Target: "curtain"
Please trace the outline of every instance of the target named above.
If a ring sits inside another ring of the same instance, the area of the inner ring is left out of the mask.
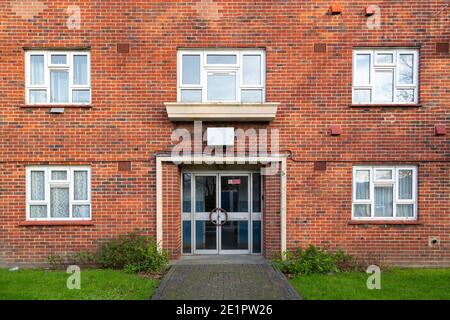
[[[88,200],[87,171],[74,171],[74,200]]]
[[[63,188],[57,187],[59,188],[51,188],[50,195],[51,196],[50,203],[50,213],[51,217],[61,217],[68,218],[69,216],[69,189],[67,188]]]
[[[381,187],[375,187],[375,216],[378,217],[392,217],[393,215],[393,187],[391,186],[385,186]]]
[[[370,199],[370,182],[369,184],[370,178],[369,180],[370,171],[366,170],[362,171],[362,170],[356,172],[356,199],[360,200],[363,199]]]
[[[412,199],[412,170],[400,170],[399,173],[399,198],[402,199]]]
[[[30,84],[33,85],[43,85],[44,83],[44,55],[31,55],[30,58],[30,64],[31,68],[30,77]]]
[[[30,217],[33,218],[46,218],[47,216],[47,206],[45,205],[31,205],[30,208]]]
[[[370,217],[371,215],[371,205],[369,204],[354,204],[354,216],[357,217]]]
[[[73,205],[73,209],[72,216],[75,218],[89,218],[90,214],[90,205]]]
[[[45,175],[44,171],[32,171],[31,174],[31,200],[45,200]]]
[[[52,171],[51,176],[53,181],[54,180],[67,180],[67,171]]]
[[[399,217],[412,217],[413,215],[413,204],[398,204],[397,207],[396,216]]]
[[[65,103],[69,102],[69,81],[68,72],[64,71],[52,71],[50,75],[51,85],[51,102],[58,102]]]
[[[88,83],[87,68],[87,56],[85,55],[74,55],[73,58],[74,64],[73,77],[73,81],[75,85],[87,85]]]

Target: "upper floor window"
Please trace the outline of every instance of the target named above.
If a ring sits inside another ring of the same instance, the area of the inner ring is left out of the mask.
[[[416,219],[417,215],[417,168],[414,166],[397,166],[393,167],[369,166],[359,166],[353,168],[353,219],[376,219],[380,220],[395,219]]]
[[[26,104],[91,104],[90,74],[90,53],[87,51],[44,51],[30,50],[25,53],[26,81]]]
[[[33,166],[26,169],[27,192],[27,220],[44,220],[48,219],[61,220],[82,220],[91,218],[91,188],[90,167],[75,166],[71,167],[65,166],[52,167],[48,166]]]
[[[198,103],[213,102],[264,103],[265,97],[265,56],[263,50],[242,50],[234,51],[228,50],[224,51],[212,50],[182,50],[178,52],[178,101]]]
[[[353,51],[353,104],[399,104],[418,103],[418,49],[359,49]]]

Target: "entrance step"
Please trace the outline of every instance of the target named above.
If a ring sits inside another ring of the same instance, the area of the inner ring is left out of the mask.
[[[179,260],[171,262],[172,265],[213,265],[218,264],[222,265],[243,264],[251,264],[255,265],[264,264],[268,264],[267,260],[263,256],[257,255],[195,255],[191,256],[182,256]]]

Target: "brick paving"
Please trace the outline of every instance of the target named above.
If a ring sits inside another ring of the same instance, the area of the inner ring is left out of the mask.
[[[254,263],[256,262],[244,263],[239,262],[237,263],[229,263],[212,264],[198,263],[174,264],[164,278],[159,288],[152,299],[157,300],[292,300],[301,299],[285,278],[283,274],[276,270],[268,262]]]

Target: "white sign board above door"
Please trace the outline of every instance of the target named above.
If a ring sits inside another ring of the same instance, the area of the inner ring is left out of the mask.
[[[230,146],[234,145],[234,128],[232,127],[221,127],[217,128],[207,128],[207,145],[210,146]]]

